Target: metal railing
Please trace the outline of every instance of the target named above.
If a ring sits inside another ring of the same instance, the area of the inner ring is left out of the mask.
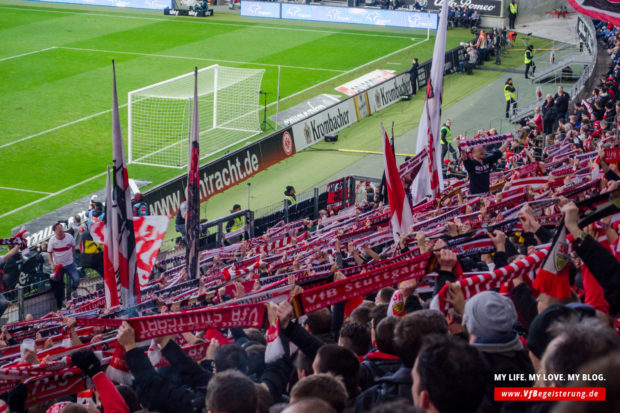
[[[582,94],[587,84],[591,81],[595,70],[598,54],[596,38],[596,31],[590,18],[579,16],[577,29],[581,40],[578,52],[584,54],[590,55],[589,63],[584,64],[584,69],[579,78],[567,91],[573,100],[577,100]],[[533,113],[536,106],[539,106],[544,100],[539,100],[531,101],[527,105],[523,105],[517,110],[516,114],[510,117],[510,121],[514,122]],[[580,61],[581,65],[584,62]]]

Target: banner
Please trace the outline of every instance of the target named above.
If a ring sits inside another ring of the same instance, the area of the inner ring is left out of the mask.
[[[295,145],[291,133],[291,128],[285,128],[257,141],[253,142],[200,167],[200,197],[202,202],[219,193],[247,179],[261,171],[283,160],[296,152]],[[180,205],[184,190],[187,185],[187,175],[183,174],[163,183],[144,193],[144,201],[148,203],[151,214],[171,216],[176,213]]]
[[[134,328],[136,341],[142,341],[167,335],[193,331],[228,328],[262,328],[266,308],[264,304],[251,304],[249,305],[238,305],[231,307],[209,308],[197,310],[179,312],[132,318],[126,320],[118,319],[100,319],[77,318],[77,325],[85,326],[119,327],[125,320]]]
[[[292,129],[295,146],[297,152],[305,149],[322,140],[325,135],[335,133],[349,126],[357,121],[355,105],[352,99],[347,99],[303,121],[293,125]]]
[[[348,190],[349,188],[347,184],[348,180],[347,178],[342,178],[335,181],[330,182],[327,186],[327,190],[328,194],[327,199],[327,208],[334,208],[339,209],[344,208],[348,199]]]
[[[282,111],[280,111],[277,117],[279,125],[286,127],[295,123],[303,120],[339,102],[339,97],[335,95],[325,94],[321,94],[310,99],[304,102]],[[275,122],[276,118],[276,115],[272,115],[268,118]]]
[[[477,10],[483,16],[491,16],[500,17],[502,13],[502,0],[450,0],[449,4],[450,6],[463,7],[467,6],[471,10]],[[440,11],[443,4],[443,0],[421,0],[420,3],[425,9],[436,12]],[[416,1],[407,1],[412,4]]]
[[[281,19],[313,21],[336,23],[362,24],[367,25],[400,27],[418,29],[427,29],[436,30],[438,22],[438,17],[436,13],[424,12],[416,12],[395,10],[373,9],[354,8],[281,3]]]
[[[514,138],[512,133],[508,133],[504,134],[488,136],[483,136],[478,138],[462,139],[458,141],[459,148],[464,150],[473,148],[479,146],[502,144],[506,141],[510,141]]]
[[[240,16],[253,17],[273,18],[280,19],[280,3],[275,2],[253,1],[247,1],[245,0],[241,2],[240,11]]]
[[[395,76],[395,71],[391,70],[386,70],[378,69],[373,71],[355,79],[337,87],[334,89],[348,96],[353,96],[367,90],[376,85],[392,78]]]
[[[163,10],[171,5],[170,1],[158,0],[51,0],[51,2],[56,3],[82,4],[91,6],[95,5],[111,7],[126,8],[153,9],[154,10]],[[37,1],[50,1],[48,0],[34,0]]]
[[[371,113],[374,113],[391,105],[400,101],[403,96],[407,96],[412,94],[412,89],[409,72],[405,72],[398,75],[383,83],[368,90],[367,92],[369,100]]]
[[[422,255],[375,269],[318,287],[307,290],[294,297],[293,304],[297,317],[358,296],[365,296],[384,287],[394,285],[404,280],[414,278],[420,278],[425,275],[430,253]]]

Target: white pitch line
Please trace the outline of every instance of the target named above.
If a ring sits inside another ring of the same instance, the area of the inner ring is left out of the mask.
[[[87,179],[58,191],[53,193],[49,193],[49,194],[43,197],[29,203],[21,206],[13,210],[0,215],[0,219],[13,214],[13,213],[18,212],[31,206],[39,203],[43,201],[65,192],[76,187],[80,186],[85,183],[89,182],[100,177],[104,176],[107,172],[103,172],[99,174]]]
[[[80,51],[86,51],[104,53],[133,55],[149,57],[171,58],[175,59],[194,60],[206,61],[222,63],[242,64],[258,66],[281,67],[294,69],[318,71],[325,71],[341,73],[345,70],[329,69],[323,68],[305,67],[273,64],[253,62],[229,60],[225,60],[209,58],[204,58],[184,56],[159,54],[154,54],[138,52],[119,51],[98,49],[68,47],[60,46],[57,48],[62,49]]]
[[[9,60],[21,57],[38,53],[57,48],[55,46],[51,46],[53,47],[50,47],[34,51],[23,53],[18,55],[1,58],[0,57],[0,62]]]
[[[53,128],[36,133],[4,144],[0,145],[0,149],[31,139],[72,125],[110,112],[112,111],[112,109],[108,109],[103,111],[83,117],[79,119],[57,126]],[[120,109],[129,105],[128,104],[124,104],[119,106]]]
[[[35,193],[40,194],[44,194],[48,195],[52,193],[48,192],[32,190],[17,188],[0,186],[0,190],[8,190],[24,192]]]
[[[280,101],[286,100],[338,78],[389,57],[428,41],[428,39],[423,39],[423,40],[400,49],[361,65],[348,71],[339,74],[331,78],[288,96],[284,97]],[[103,172],[71,186],[46,196],[10,211],[0,215],[0,219],[50,198],[88,182],[104,175],[107,172]],[[96,116],[100,114],[110,112],[112,109],[87,117],[88,118]],[[272,102],[269,107],[274,105],[278,102]],[[54,130],[58,129],[64,125],[54,128]],[[122,107],[127,106],[127,104],[120,106]],[[75,123],[78,121],[74,121],[71,123]]]
[[[416,39],[408,35],[389,35],[373,33],[355,33],[325,30],[288,27],[268,26],[238,23],[232,23],[206,21],[198,21],[187,19],[165,18],[161,18],[104,13],[95,13],[87,12],[83,13],[70,11],[53,10],[29,9],[28,12],[42,12],[66,14],[76,14],[92,16],[97,16],[144,20],[178,23],[183,23],[226,26],[264,29],[271,30],[286,30],[300,32],[320,33],[331,34],[338,34],[355,36],[389,38],[406,39]],[[23,8],[15,7],[6,7],[0,6],[0,9],[18,10],[23,11]]]

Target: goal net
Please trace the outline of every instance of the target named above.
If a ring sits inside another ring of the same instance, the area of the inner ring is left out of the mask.
[[[192,111],[194,88],[194,72],[133,91],[128,93],[129,149],[129,163],[181,168],[188,164],[188,147],[192,121]],[[227,67],[214,65],[198,70],[198,99],[201,159],[225,150],[260,133],[260,117],[259,92],[264,70]]]

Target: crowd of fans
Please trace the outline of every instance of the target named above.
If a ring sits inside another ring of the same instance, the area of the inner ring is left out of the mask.
[[[319,218],[275,225],[266,235],[201,253],[201,277],[195,288],[181,289],[192,282],[177,259],[159,260],[160,273],[152,280],[141,303],[130,312],[103,308],[101,294],[68,301],[62,310],[42,318],[3,326],[0,338],[0,411],[95,412],[225,412],[230,413],[281,412],[532,412],[619,411],[620,363],[620,261],[617,211],[583,225],[583,218],[599,210],[586,202],[595,199],[617,200],[620,157],[613,154],[619,146],[618,97],[620,38],[614,27],[599,24],[599,32],[609,51],[611,67],[589,99],[564,106],[561,90],[541,115],[525,120],[514,139],[462,151],[459,159],[445,165],[446,188],[439,197],[412,204],[415,222],[410,232],[393,240],[389,212],[378,190],[368,186],[366,198],[356,205],[321,212]],[[137,341],[136,324],[119,321],[129,315],[176,314],[200,307],[215,308],[263,301],[268,308],[264,329],[223,328],[173,333],[145,342]],[[423,277],[415,277],[355,299],[344,300],[299,317],[290,299],[317,285],[345,283],[349,277],[386,267],[415,256],[430,257]],[[496,387],[533,387],[568,391],[575,387],[603,387],[607,389],[605,402],[497,401]],[[564,240],[557,234],[569,234],[568,246],[553,257],[566,263],[567,275],[541,273],[545,268],[510,274],[508,267],[551,250]],[[466,287],[484,274],[501,274],[506,278],[473,292]],[[108,320],[106,326],[83,327],[78,320],[89,318]],[[405,188],[413,181],[406,163],[400,167]],[[81,394],[84,376],[95,390],[93,394]],[[496,131],[482,131],[472,141],[495,137]],[[550,109],[554,117],[545,124]]]

